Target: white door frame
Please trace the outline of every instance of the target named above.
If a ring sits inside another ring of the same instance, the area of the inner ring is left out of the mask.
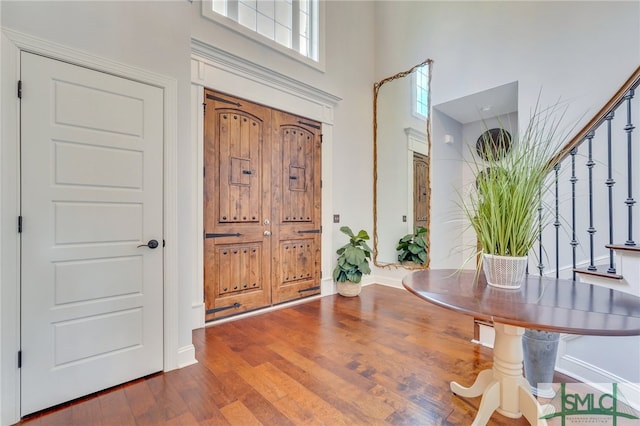
[[[195,362],[195,351],[192,345],[180,349],[178,321],[179,317],[177,226],[177,83],[175,79],[68,48],[64,46],[18,32],[3,28],[1,35],[1,60],[0,85],[2,96],[0,107],[1,136],[0,145],[0,305],[1,312],[0,323],[0,424],[10,424],[20,420],[20,375],[17,366],[17,354],[20,347],[20,272],[19,239],[17,229],[20,201],[19,147],[20,139],[19,103],[17,96],[17,83],[20,73],[20,51],[26,51],[158,87],[164,91],[163,119],[164,137],[164,212],[163,216],[164,238],[167,242],[164,255],[164,304],[163,309],[164,371],[170,370]]]
[[[203,101],[203,89],[208,88],[232,95],[253,102],[296,114],[321,122],[322,126],[322,145],[321,162],[322,174],[321,205],[322,229],[321,244],[321,295],[325,296],[336,292],[331,272],[334,265],[333,243],[331,230],[334,226],[331,219],[333,213],[332,196],[332,171],[334,108],[341,98],[227,52],[197,39],[192,39],[191,72],[191,117],[192,133],[191,154],[196,163],[196,170],[203,170],[204,122]],[[192,294],[192,329],[205,326],[205,314],[203,290],[204,281],[203,238],[203,179],[201,174],[192,178],[196,179],[191,186],[193,199],[197,200],[197,237],[194,242],[196,246],[196,255],[193,267],[194,274]],[[234,319],[257,314],[252,312],[235,316]],[[262,308],[259,312],[277,309],[283,306]],[[292,300],[291,304],[300,303]]]

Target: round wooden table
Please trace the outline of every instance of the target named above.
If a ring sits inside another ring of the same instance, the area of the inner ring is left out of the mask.
[[[483,273],[445,269],[441,270],[422,270],[411,273],[403,279],[404,288],[430,303],[484,320],[493,322],[495,333],[492,369],[481,371],[472,386],[464,387],[455,382],[450,383],[452,392],[463,397],[483,396],[473,425],[485,425],[495,410],[510,418],[524,417],[533,425],[545,424],[540,407],[523,375],[522,335],[527,328],[582,335],[623,336],[640,335],[640,298],[605,288],[568,280],[561,280],[528,275],[521,288],[513,290],[492,287],[487,284]]]

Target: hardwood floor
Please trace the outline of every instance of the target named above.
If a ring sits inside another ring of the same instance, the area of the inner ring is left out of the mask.
[[[331,296],[299,305],[194,331],[193,338],[199,363],[185,368],[140,379],[25,418],[20,424],[33,426],[50,425],[301,425],[468,425],[473,421],[480,400],[457,397],[449,391],[449,382],[455,380],[464,385],[470,385],[479,371],[491,367],[491,350],[472,343],[473,323],[471,318],[429,304],[403,290],[377,285],[363,287],[362,295],[354,298]],[[513,420],[494,413],[489,425],[528,425],[524,418]]]

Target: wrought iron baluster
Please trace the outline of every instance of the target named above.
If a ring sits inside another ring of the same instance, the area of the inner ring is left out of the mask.
[[[576,239],[576,184],[578,180],[576,173],[576,160],[577,148],[573,148],[570,152],[571,160],[571,177],[570,179],[572,191],[571,202],[571,209],[572,223],[571,227],[572,237],[570,244],[572,247],[572,269],[574,270],[572,274],[572,278],[575,282],[576,278],[576,251],[578,243]]]
[[[607,180],[604,182],[608,189],[608,213],[609,221],[608,225],[609,229],[609,245],[613,244],[613,186],[616,184],[612,177],[612,136],[611,132],[612,128],[611,126],[614,115],[614,111],[612,111],[607,114],[605,118],[607,125]],[[614,262],[614,253],[613,249],[609,249],[609,267],[606,272],[615,274],[616,270]]]
[[[589,216],[589,228],[586,230],[589,234],[590,246],[590,250],[589,254],[590,258],[590,263],[587,269],[590,271],[596,271],[597,269],[594,264],[594,235],[597,231],[594,227],[593,210],[593,167],[595,166],[595,162],[593,161],[592,148],[593,137],[595,136],[594,130],[587,133],[588,149],[588,160],[586,164],[588,168],[588,194]]]
[[[624,129],[627,134],[627,187],[628,195],[625,203],[628,209],[628,238],[624,245],[630,246],[634,246],[636,245],[633,239],[633,207],[636,201],[633,199],[632,186],[633,165],[632,156],[632,133],[635,127],[632,122],[631,102],[634,96],[635,90],[632,88],[624,98],[626,100],[627,108],[627,123]]]
[[[560,228],[559,213],[559,179],[558,181],[560,166],[560,162],[554,166],[554,172],[555,200],[555,222],[554,220],[555,234],[555,277],[559,279],[559,261],[560,257],[559,248],[559,232]]]
[[[542,262],[543,249],[542,236],[542,230],[543,226],[542,219],[542,213],[543,209],[542,202],[542,188],[539,188],[539,192],[538,221],[539,228],[538,233],[538,252],[539,250],[538,258],[539,262],[537,266],[539,271],[539,275],[542,276],[543,274],[544,265]]]

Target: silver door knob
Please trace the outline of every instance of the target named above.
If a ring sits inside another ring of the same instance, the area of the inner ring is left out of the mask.
[[[268,231],[264,231],[264,236],[271,236],[271,232],[267,230]]]

